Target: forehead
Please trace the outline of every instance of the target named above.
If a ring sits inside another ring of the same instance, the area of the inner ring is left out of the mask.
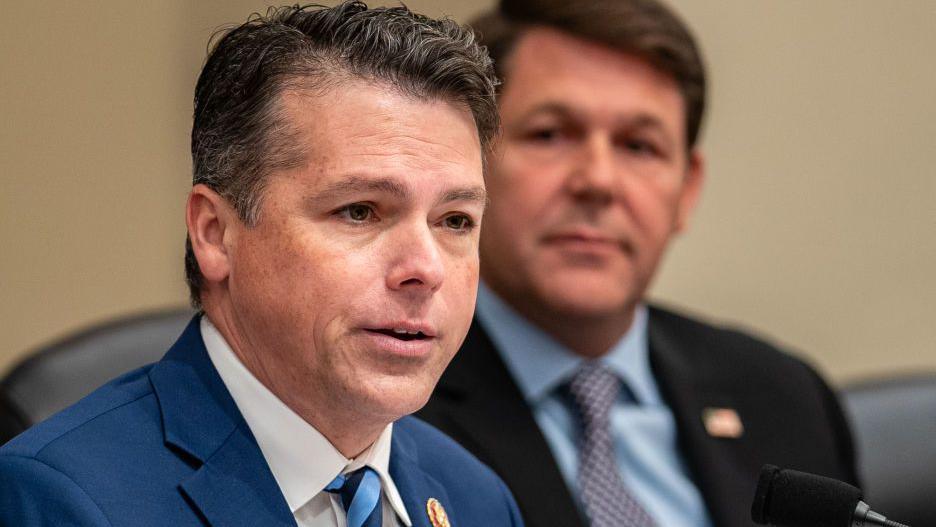
[[[362,80],[344,80],[324,90],[293,89],[281,94],[281,112],[283,124],[292,130],[291,136],[307,154],[303,168],[325,177],[355,172],[357,176],[375,173],[383,175],[430,174],[452,178],[481,178],[481,151],[478,133],[470,110],[465,106],[438,99],[416,98],[382,83]]]
[[[550,28],[535,27],[522,34],[507,59],[506,78],[500,101],[502,112],[513,109],[517,106],[530,107],[548,102],[557,103],[594,114],[610,116],[638,112],[651,112],[669,118],[682,130],[685,113],[684,102],[675,80],[638,56],[627,53]]]

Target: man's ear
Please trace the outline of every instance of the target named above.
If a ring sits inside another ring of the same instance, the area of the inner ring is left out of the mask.
[[[705,177],[705,163],[703,154],[694,148],[690,153],[680,195],[678,199],[675,226],[675,232],[678,233],[684,232],[688,225],[689,219],[695,208],[701,193]]]
[[[223,197],[204,184],[197,184],[191,189],[186,206],[186,222],[193,251],[202,274],[206,282],[220,282],[226,279],[230,272],[229,250],[225,243],[226,231],[234,226],[232,222],[238,221],[234,211]]]

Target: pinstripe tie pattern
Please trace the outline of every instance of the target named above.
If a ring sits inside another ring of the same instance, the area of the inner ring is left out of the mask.
[[[656,525],[654,521],[626,487],[620,475],[612,441],[610,423],[610,411],[622,388],[622,382],[609,368],[595,361],[583,363],[568,387],[578,412],[582,429],[578,478],[583,505],[592,527],[652,527]]]
[[[339,475],[323,490],[340,496],[342,504],[347,514],[347,527],[381,527],[382,521],[381,492],[381,485],[379,475],[372,469],[366,466],[345,475]]]

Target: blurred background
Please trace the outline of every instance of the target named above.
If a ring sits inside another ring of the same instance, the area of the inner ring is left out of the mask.
[[[654,299],[763,334],[803,354],[838,383],[877,374],[936,369],[936,125],[936,4],[929,0],[876,1],[872,0],[669,0],[695,31],[709,65],[711,96],[703,137],[709,176],[702,203],[687,234],[677,242],[654,286]],[[187,303],[183,277],[184,203],[190,184],[189,136],[192,92],[209,37],[219,26],[241,21],[268,3],[243,0],[121,2],[114,0],[65,4],[3,3],[4,27],[0,36],[0,374],[35,347],[104,318]],[[409,0],[411,9],[465,21],[494,2]]]

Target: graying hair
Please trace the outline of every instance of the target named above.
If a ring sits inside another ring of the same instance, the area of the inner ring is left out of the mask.
[[[193,184],[205,184],[228,200],[248,227],[258,222],[266,176],[274,171],[296,167],[306,159],[307,152],[297,144],[297,131],[287,125],[278,102],[283,92],[295,88],[324,90],[350,77],[379,82],[417,98],[447,101],[470,108],[484,150],[489,149],[498,127],[495,93],[496,80],[488,52],[478,44],[472,31],[449,19],[436,20],[414,13],[405,7],[369,9],[362,1],[348,1],[334,7],[314,6],[271,8],[265,15],[253,14],[244,24],[220,33],[196,83],[191,147],[193,162]],[[203,279],[189,239],[186,240],[185,269],[193,306],[199,309]]]

